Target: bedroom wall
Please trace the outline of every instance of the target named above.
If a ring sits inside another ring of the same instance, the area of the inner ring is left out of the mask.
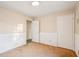
[[[77,4],[75,8],[76,8],[75,11],[75,50],[78,56],[79,56],[79,4]]]
[[[48,15],[46,16],[41,17],[37,18],[40,20],[40,32],[56,32],[56,27],[57,29],[56,24],[56,16],[54,15]]]
[[[73,8],[66,10],[54,13],[49,14],[49,15],[38,17],[37,16],[36,20],[39,20],[40,24],[40,43],[49,44],[47,45],[57,46],[58,42],[57,43],[58,38],[57,29],[57,17],[60,16],[72,14],[74,10]]]
[[[19,13],[9,10],[5,8],[0,7],[0,53],[2,53],[14,48],[17,48],[15,47],[21,46],[26,44],[26,20],[32,20],[28,17],[26,17],[22,15]]]
[[[38,19],[40,23],[40,43],[48,44],[51,45],[56,46],[57,44],[56,45],[57,39],[57,28],[56,19],[56,15],[52,14],[48,14],[50,15],[39,17],[37,17],[37,21]],[[55,40],[52,40],[53,39]]]

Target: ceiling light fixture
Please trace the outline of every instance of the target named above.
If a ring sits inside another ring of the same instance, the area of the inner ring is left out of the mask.
[[[40,3],[37,1],[33,1],[32,4],[32,6],[39,6]]]

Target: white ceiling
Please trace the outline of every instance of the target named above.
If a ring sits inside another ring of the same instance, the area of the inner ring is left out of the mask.
[[[1,1],[0,2],[0,6],[11,9],[12,10],[16,11],[28,16],[40,16],[47,15],[47,14],[59,11],[64,10],[70,7],[72,8],[76,3],[77,2],[63,1],[49,1],[51,2],[47,1],[40,1],[40,5],[36,7],[34,7],[31,5],[31,1],[12,1],[14,2],[10,1],[3,1],[5,2]]]

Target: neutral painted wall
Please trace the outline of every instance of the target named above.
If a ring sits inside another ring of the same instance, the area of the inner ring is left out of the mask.
[[[39,20],[40,24],[40,43],[48,44],[51,45],[56,46],[57,44],[56,45],[57,41],[57,29],[56,16],[55,14],[50,14],[50,15],[39,17],[35,18],[38,20]]]
[[[38,17],[38,19],[40,22],[40,32],[56,32],[56,26],[57,28],[56,23],[56,16],[54,15],[46,15],[48,16]]]
[[[26,20],[32,20],[28,17],[26,17],[20,14],[21,13],[14,12],[5,8],[0,7],[0,53],[7,51],[13,48],[15,48],[22,45],[26,44]]]
[[[46,16],[37,17],[37,18],[35,19],[40,21],[40,32],[57,32],[57,17],[60,16],[72,14],[74,11],[74,9],[72,8],[67,10],[66,10],[54,13],[50,14]]]
[[[75,49],[78,56],[79,56],[79,51],[78,53],[79,49],[79,4],[76,5],[75,14]]]

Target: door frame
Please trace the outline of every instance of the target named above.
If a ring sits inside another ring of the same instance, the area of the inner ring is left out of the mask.
[[[30,20],[26,20],[26,43],[27,45],[28,36],[27,38],[28,34],[27,33],[29,32],[27,32],[28,30],[27,22],[33,22]],[[31,26],[32,26],[32,25],[31,24]],[[32,35],[32,34],[31,33],[31,35]]]

